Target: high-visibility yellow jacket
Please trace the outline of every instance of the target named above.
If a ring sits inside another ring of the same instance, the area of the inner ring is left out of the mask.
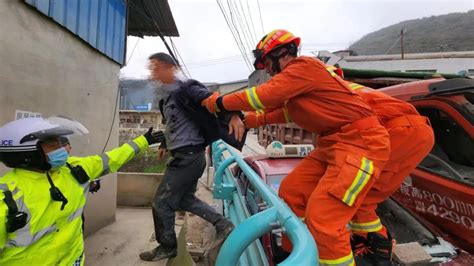
[[[61,191],[68,201],[63,211],[60,210],[62,203],[57,201],[53,201],[50,194],[50,186],[45,173],[16,168],[0,178],[0,265],[73,265],[79,258],[80,264],[84,265],[84,258],[83,254],[84,248],[81,216],[85,206],[89,182],[82,185],[73,177],[70,170],[66,165],[57,170],[49,172],[54,185]],[[140,152],[148,147],[148,141],[141,136],[130,142],[103,154],[85,157],[70,157],[67,162],[73,166],[81,165],[92,181],[109,173],[114,172]],[[11,192],[19,210],[28,213],[27,225],[12,233],[6,233],[6,219],[8,208],[3,200],[4,195],[1,191],[7,189]]]

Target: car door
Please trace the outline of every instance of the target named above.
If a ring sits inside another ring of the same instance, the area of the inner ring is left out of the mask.
[[[394,197],[408,207],[453,237],[453,241],[461,247],[474,253],[474,142],[472,136],[472,125],[469,120],[447,101],[433,100],[425,100],[413,103],[421,114],[429,117],[435,134],[435,146],[431,152],[407,178]]]

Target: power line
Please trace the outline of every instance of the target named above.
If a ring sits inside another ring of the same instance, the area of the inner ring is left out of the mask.
[[[181,64],[182,64],[186,70],[189,77],[191,77],[190,73],[187,68],[177,48],[174,44],[170,36],[170,38],[169,38],[175,52],[174,54],[173,52],[168,44],[165,39],[158,24],[154,18],[150,15],[147,5],[144,5],[145,17],[152,21],[154,26],[156,27],[157,31],[158,34],[165,46],[169,53],[178,64],[179,65],[181,69]],[[158,9],[159,12],[161,17],[164,17],[162,12],[161,9]],[[176,53],[180,59],[179,61],[175,54]],[[129,2],[133,5],[134,5],[134,1]],[[143,14],[139,8],[138,10],[139,12]],[[183,73],[185,73],[184,70]]]
[[[183,71],[188,78],[192,78],[192,77],[187,67],[182,58],[180,53],[174,43],[172,39],[171,38],[170,36],[169,39],[171,43],[174,50],[180,59],[183,65],[184,69],[182,67],[181,69],[186,71]]]
[[[117,111],[118,101],[119,103],[120,90],[120,86],[117,87],[117,92],[115,102],[113,114],[113,118],[112,119],[111,124],[107,138],[106,142],[105,143],[101,153],[104,153],[107,146],[109,142],[111,136],[112,130],[114,126],[114,123]]]
[[[243,46],[243,45],[239,40],[238,36],[235,31],[236,31],[236,29],[232,27],[231,22],[232,22],[228,14],[227,16],[227,12],[224,11],[225,9],[223,5],[218,2],[219,6],[221,9],[222,14],[223,14],[225,19],[237,45],[241,53],[244,58],[247,65],[249,67],[248,62],[245,56],[245,49]]]
[[[171,37],[169,36],[168,38],[170,42],[171,44],[172,42],[172,46],[174,53],[178,54],[177,53],[176,47],[177,46],[173,45]]]
[[[247,51],[251,51],[253,46],[254,46],[255,41],[254,41],[250,31],[250,29],[246,20],[246,18],[245,13],[241,13],[241,11],[242,9],[239,10],[239,6],[237,4],[236,0],[234,0],[235,8],[236,12],[237,11],[240,24],[240,27],[242,31],[245,35],[247,40]],[[241,18],[243,17],[244,19]]]
[[[187,78],[191,78],[191,75],[178,49],[175,45],[171,37],[172,36],[168,36],[174,51],[180,59],[183,67],[185,68],[183,69],[179,63],[179,62],[177,59],[176,62],[177,62],[179,67],[183,73]],[[164,16],[161,8],[158,8],[158,11],[160,15],[160,17],[164,18],[166,16]],[[168,25],[170,24],[166,25],[168,22],[168,20],[164,19],[165,26],[168,26],[168,28],[172,28]],[[163,38],[162,38],[163,40],[165,39]],[[185,69],[186,71],[184,71]],[[165,44],[166,46],[166,43]],[[187,75],[186,73],[187,72]]]
[[[136,4],[132,1],[128,2],[132,5],[130,6],[135,6],[135,10],[140,13],[154,25],[157,30],[158,35],[161,39],[169,53],[173,58],[179,65],[179,61],[176,57],[168,44],[165,39],[158,24],[155,19],[151,16],[147,6],[148,5],[144,4],[143,7],[144,12],[142,12],[141,8]],[[160,13],[160,16],[164,17],[163,16],[160,9],[158,9]]]
[[[400,41],[401,36],[402,35],[398,36],[398,37],[394,42],[384,54],[388,54],[389,51],[397,44],[398,44],[399,39]]]
[[[244,44],[244,41],[236,24],[236,17],[237,15],[235,11],[234,12],[233,4],[232,6],[230,0],[227,0],[227,7],[228,5],[231,21],[231,22],[235,30],[237,38],[239,39],[240,44],[243,48],[243,49],[245,53],[248,48],[245,45],[248,45],[248,41],[246,44]],[[247,59],[249,62],[248,58]]]
[[[216,0],[218,4],[225,19],[230,31],[233,36],[237,46],[239,49],[243,57],[245,62],[249,68],[250,69],[248,62],[245,56],[245,49],[243,48],[241,43],[239,43],[239,39],[238,39],[234,29],[231,25],[231,21],[227,14],[228,13],[223,10],[225,10],[222,4],[217,0]]]
[[[127,66],[133,56],[136,46],[137,48],[138,43],[140,40],[140,38],[137,38],[137,40],[135,44],[133,49],[132,50],[130,55],[127,61],[126,60],[126,64]]]
[[[245,54],[245,50],[240,45],[236,35],[233,30],[225,11],[219,0],[216,0],[217,3],[222,13],[230,31],[241,53],[243,58],[244,58],[244,61],[249,69],[249,71],[253,71],[251,69],[251,66]]]
[[[244,18],[245,24],[247,28],[248,32],[248,34],[250,37],[251,43],[252,41],[252,45],[251,47],[253,47],[253,45],[257,45],[256,44],[255,36],[253,35],[248,22],[245,10],[244,9],[242,3],[242,1],[239,1],[240,7]]]
[[[234,25],[240,37],[240,32],[242,37],[244,43],[245,51],[247,51],[248,50],[250,46],[250,42],[249,41],[245,30],[241,30],[244,29],[242,21],[240,14],[239,10],[238,12],[238,7],[235,1],[229,0],[227,0],[228,3],[228,5],[230,1],[229,9],[233,12],[230,14],[234,14],[234,16],[230,16],[234,19],[235,18],[234,24],[236,21],[237,24],[235,24]],[[239,29],[240,26],[240,31]]]
[[[257,41],[259,38],[256,33],[254,24],[253,20],[253,16],[251,10],[249,6],[248,0],[246,0],[247,7],[249,14],[252,27],[252,31],[253,35],[255,38],[255,46],[257,42]]]
[[[258,7],[260,20],[262,29],[262,33],[263,31],[262,36],[266,35],[265,34],[265,32],[262,18],[260,5],[259,0],[257,0]]]

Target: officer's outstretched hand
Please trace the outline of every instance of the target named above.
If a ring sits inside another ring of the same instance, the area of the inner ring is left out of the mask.
[[[146,139],[149,145],[151,145],[157,143],[163,142],[165,137],[163,131],[157,131],[153,132],[153,127],[150,127],[148,131],[143,135]]]

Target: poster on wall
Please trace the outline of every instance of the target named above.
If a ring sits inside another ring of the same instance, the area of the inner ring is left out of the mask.
[[[20,110],[16,110],[15,113],[15,120],[22,119],[22,118],[37,117],[42,117],[42,115],[41,113],[26,111]]]

